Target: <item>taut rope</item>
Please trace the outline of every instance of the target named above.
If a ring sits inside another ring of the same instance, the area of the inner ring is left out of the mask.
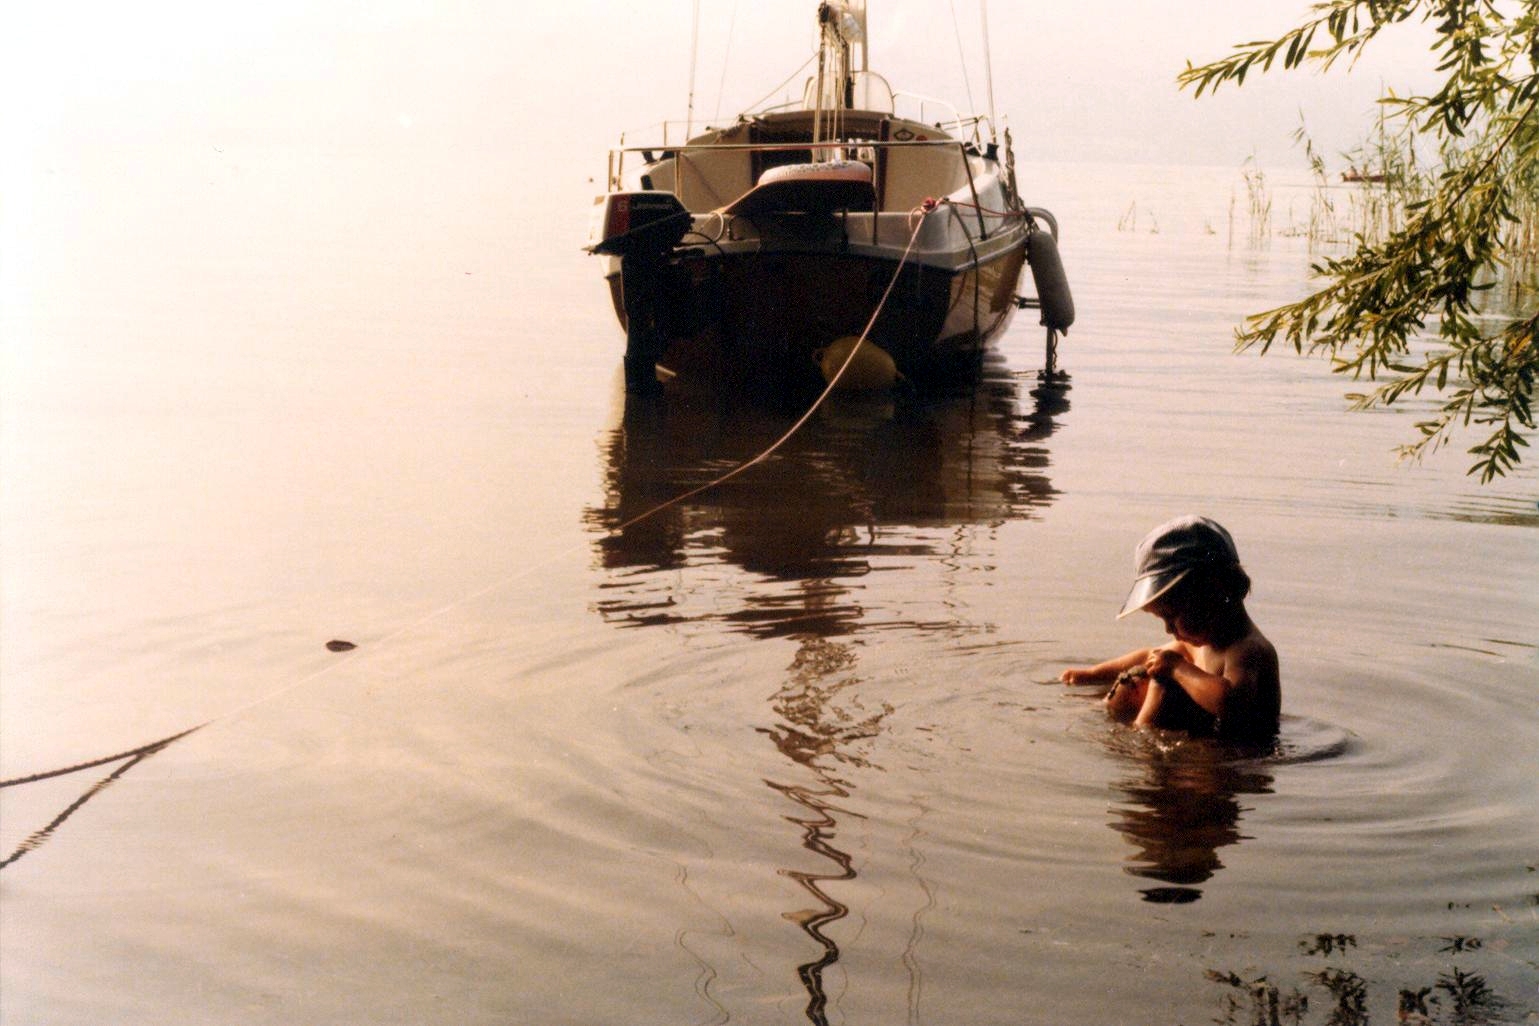
[[[228,719],[277,697],[330,671],[334,663],[321,670],[304,676],[197,725],[133,749],[55,769],[0,781],[0,788],[13,787],[62,776],[121,761],[122,765],[91,786],[47,825],[29,836],[0,864],[0,871],[47,841],[71,815],[138,764],[193,733],[218,721]],[[911,234],[893,275],[857,342],[815,401],[778,439],[754,457],[709,482],[670,499],[612,528],[610,534],[618,533],[670,507],[728,481],[768,458],[802,427],[833,392],[871,332],[910,257],[925,217],[937,208],[936,200],[928,200],[910,214]],[[561,552],[547,560],[462,597],[382,637],[379,642],[390,641],[472,599],[526,576],[565,554]]]

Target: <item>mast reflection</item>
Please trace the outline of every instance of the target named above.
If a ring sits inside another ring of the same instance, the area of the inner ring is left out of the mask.
[[[836,797],[848,797],[848,793],[835,788],[824,792],[767,782],[769,786],[809,810],[808,817],[788,816],[789,820],[804,829],[803,846],[834,863],[840,871],[836,873],[816,873],[787,869],[779,871],[802,886],[819,903],[817,907],[785,913],[786,918],[795,923],[823,949],[821,957],[797,967],[797,973],[808,994],[806,1013],[810,1021],[821,1026],[828,1022],[826,1015],[827,995],[823,982],[824,971],[840,959],[840,947],[823,931],[824,927],[848,916],[848,906],[831,896],[823,886],[829,882],[854,880],[856,876],[851,856],[831,844],[838,824],[832,813],[836,810],[827,800]]]
[[[904,604],[912,600],[905,588],[863,588],[866,575],[937,557],[952,558],[957,533],[935,529],[993,525],[1034,516],[1057,496],[1049,478],[1047,441],[1069,405],[1063,386],[1027,392],[996,357],[975,380],[952,394],[833,397],[773,455],[730,481],[644,517],[646,513],[719,477],[769,448],[801,413],[705,395],[626,396],[619,422],[602,441],[607,493],[603,505],[586,510],[586,522],[603,532],[595,544],[601,595],[594,608],[608,622],[625,627],[711,622],[760,638],[791,638],[799,645],[784,684],[770,699],[769,725],[760,728],[787,760],[786,778],[763,783],[794,807],[786,816],[816,868],[781,867],[778,874],[795,882],[812,901],[783,915],[811,940],[816,956],[797,967],[810,1023],[827,1024],[826,974],[842,955],[830,929],[851,912],[838,892],[857,876],[852,855],[839,846],[840,827],[860,815],[849,808],[855,771],[875,767],[868,755],[893,708],[863,698],[855,670],[857,646],[844,638],[879,625],[928,629]],[[909,971],[911,1020],[916,1013],[921,987],[916,953],[921,907],[904,961]]]
[[[1063,388],[1036,389],[1024,397],[1018,380],[997,360],[986,365],[977,381],[946,395],[834,396],[771,457],[732,480],[616,531],[618,526],[733,469],[770,447],[801,411],[752,406],[714,395],[626,396],[620,421],[602,441],[606,482],[605,504],[585,511],[587,523],[606,532],[596,543],[604,594],[594,607],[607,620],[624,627],[711,620],[757,636],[848,634],[873,612],[858,601],[854,582],[868,573],[940,553],[936,528],[991,524],[1032,517],[1057,496],[1047,473],[1050,453],[1044,444],[1069,404]],[[722,567],[746,570],[755,580],[732,578]],[[700,572],[684,575],[659,573],[688,567]]]
[[[803,637],[788,680],[771,701],[777,720],[774,726],[762,729],[789,760],[809,771],[816,782],[813,786],[765,780],[766,785],[805,810],[785,817],[800,829],[802,846],[832,865],[822,873],[784,867],[778,872],[799,884],[813,899],[814,906],[785,913],[821,950],[820,956],[797,967],[798,976],[808,995],[807,1018],[816,1025],[825,1026],[827,999],[823,973],[840,959],[840,949],[825,928],[847,916],[850,908],[832,893],[829,884],[856,879],[852,856],[836,845],[840,818],[859,815],[836,804],[852,795],[853,785],[839,774],[838,766],[871,767],[863,745],[878,736],[892,707],[884,702],[875,710],[864,706],[855,687],[860,679],[847,674],[857,659],[851,645],[813,636]]]

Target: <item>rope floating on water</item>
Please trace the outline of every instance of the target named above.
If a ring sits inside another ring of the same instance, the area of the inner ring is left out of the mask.
[[[38,782],[122,761],[122,765],[91,786],[43,828],[28,836],[0,865],[0,871],[46,842],[75,812],[141,762],[191,734],[221,720],[228,719],[276,697],[331,670],[330,665],[199,724],[139,747],[63,767],[0,781],[0,789]],[[928,198],[924,204],[909,213],[910,238],[887,286],[854,346],[813,403],[778,439],[754,457],[709,482],[674,497],[610,529],[615,535],[670,507],[720,485],[770,457],[807,423],[833,392],[867,340],[896,285],[902,269],[908,262],[925,218],[943,203]],[[465,602],[529,574],[546,564],[540,563],[471,593],[385,636],[381,641],[393,639]],[[350,642],[330,641],[326,647],[332,652],[345,652],[357,647]],[[552,561],[565,553],[557,553],[544,563]]]
[[[6,858],[0,862],[0,871],[9,866],[47,841],[60,826],[89,801],[125,774],[136,765],[182,738],[207,725],[202,724],[163,739],[127,752],[56,770],[0,782],[0,788],[39,781],[76,772],[127,758],[124,764],[91,786],[44,827],[30,835]]]
[[[15,778],[0,780],[0,789],[31,783],[66,775],[127,759],[133,759],[155,753],[176,741],[202,728],[211,720],[162,739],[130,750],[65,767]]]

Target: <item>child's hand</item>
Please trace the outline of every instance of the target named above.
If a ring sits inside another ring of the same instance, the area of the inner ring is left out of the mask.
[[[1176,652],[1168,648],[1160,648],[1152,651],[1145,663],[1145,668],[1150,677],[1161,679],[1168,679],[1173,673],[1175,669],[1182,661],[1182,657]]]
[[[1090,671],[1078,668],[1068,668],[1063,671],[1060,678],[1064,684],[1075,685],[1095,682],[1096,678]]]

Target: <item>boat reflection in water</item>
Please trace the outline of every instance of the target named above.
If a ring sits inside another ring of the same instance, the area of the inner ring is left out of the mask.
[[[837,635],[860,629],[931,626],[915,608],[875,609],[855,601],[851,593],[856,580],[872,572],[903,568],[951,551],[958,526],[987,526],[1031,516],[1054,499],[1044,443],[1069,403],[1062,388],[1038,389],[1024,397],[1020,384],[999,359],[990,359],[976,380],[944,394],[835,395],[772,456],[732,480],[617,530],[658,505],[707,483],[769,448],[801,411],[748,406],[714,395],[625,396],[624,414],[604,445],[608,465],[606,506],[588,511],[588,522],[608,532],[598,543],[602,566],[611,572],[597,609],[608,620],[623,626],[715,620],[758,636]],[[696,568],[689,576],[650,574],[650,570]]]
[[[863,590],[860,579],[880,571],[914,567],[929,575],[950,572],[966,532],[1028,517],[1054,500],[1045,443],[1069,403],[1063,387],[1024,391],[999,358],[989,358],[977,379],[946,395],[836,396],[770,458],[724,484],[616,530],[656,506],[713,480],[772,445],[802,411],[753,408],[707,395],[626,396],[623,416],[603,445],[608,467],[606,506],[588,510],[589,523],[607,532],[596,544],[604,574],[597,611],[616,626],[706,624],[763,638],[795,638],[799,648],[759,730],[788,761],[786,779],[764,782],[794,807],[786,816],[803,848],[828,864],[826,869],[780,868],[812,898],[808,906],[783,913],[814,941],[817,957],[797,967],[810,1022],[826,1023],[823,975],[841,956],[828,928],[850,912],[836,892],[857,876],[852,856],[837,845],[841,819],[858,815],[848,809],[858,769],[875,767],[870,752],[892,707],[861,692],[855,633],[874,630],[966,628],[943,619],[918,588]],[[921,989],[917,959],[905,956],[913,1006]],[[918,944],[921,910],[915,914],[910,949]]]

